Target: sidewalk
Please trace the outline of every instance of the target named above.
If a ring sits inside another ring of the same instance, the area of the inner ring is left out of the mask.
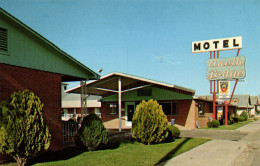
[[[235,131],[240,132],[244,132],[249,134],[243,138],[239,141],[221,140],[213,140],[206,143],[197,147],[178,156],[177,156],[165,163],[165,166],[202,166],[200,165],[207,166],[223,166],[238,165],[237,161],[235,160],[239,159],[242,160],[241,156],[242,157],[244,158],[243,161],[247,160],[248,155],[247,157],[244,153],[250,151],[250,146],[249,146],[252,142],[250,141],[256,141],[254,140],[253,140],[251,135],[255,133],[259,133],[260,129],[260,122],[259,120],[239,128]]]

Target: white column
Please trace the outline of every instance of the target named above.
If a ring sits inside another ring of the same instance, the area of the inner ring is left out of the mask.
[[[86,80],[82,80],[80,83],[81,87],[81,123],[83,119],[83,118],[87,113],[87,89]]]
[[[122,120],[121,116],[122,118],[121,111],[121,77],[119,77],[118,80],[118,103],[119,111],[118,109],[119,113],[119,130],[121,133],[122,129],[121,118]]]

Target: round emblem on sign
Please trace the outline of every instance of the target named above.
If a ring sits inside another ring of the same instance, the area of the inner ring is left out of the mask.
[[[235,97],[232,101],[233,104],[238,104],[239,102],[240,101],[236,98]]]

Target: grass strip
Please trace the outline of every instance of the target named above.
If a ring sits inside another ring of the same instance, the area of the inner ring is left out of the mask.
[[[103,150],[99,150],[91,152],[84,151],[77,149],[64,150],[58,154],[52,154],[48,156],[52,156],[52,161],[46,162],[46,158],[39,159],[32,161],[35,163],[30,163],[30,165],[43,166],[69,166],[73,165],[78,166],[88,165],[111,166],[117,166],[122,165],[129,166],[154,165],[162,163],[174,157],[195,147],[209,141],[211,139],[193,138],[179,138],[173,142],[165,143],[150,145],[145,145],[141,143],[137,142],[133,140],[128,141],[119,143],[114,142],[110,143],[109,147]],[[7,165],[12,165],[15,163],[11,163]],[[58,157],[62,154],[62,158]]]

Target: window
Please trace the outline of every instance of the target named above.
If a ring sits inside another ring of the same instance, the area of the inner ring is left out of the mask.
[[[199,116],[203,116],[205,113],[205,103],[200,102],[199,104],[198,102],[198,112]]]
[[[106,109],[107,115],[118,115],[118,104],[113,103],[109,103],[106,105]]]
[[[7,35],[7,29],[3,28],[0,27],[0,51],[2,51],[7,52],[8,50]]]
[[[141,89],[137,90],[137,95],[140,96],[152,96],[152,89]]]
[[[158,104],[162,105],[162,108],[166,116],[167,115],[178,115],[178,103],[176,102],[163,102]]]

